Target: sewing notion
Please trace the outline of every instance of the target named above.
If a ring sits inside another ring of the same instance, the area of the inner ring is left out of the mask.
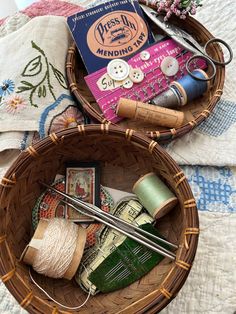
[[[72,278],[77,270],[83,254],[86,240],[86,229],[79,226],[62,218],[56,218],[48,220],[40,220],[40,221],[32,239],[23,252],[21,258],[24,262],[32,266],[35,271],[46,276],[53,278],[61,278],[72,279]]]
[[[116,2],[111,1],[103,3],[97,6],[75,14],[75,15],[69,17],[67,21],[71,32],[74,38],[88,72],[89,73],[95,72],[108,64],[109,60],[123,58],[127,58],[137,52],[147,47],[154,42],[148,25],[145,20],[141,9],[137,0],[132,1],[126,0],[117,0]]]
[[[182,125],[184,120],[184,115],[182,112],[178,111],[147,104],[133,100],[121,98],[118,103],[117,112],[116,112],[118,116],[124,117],[149,123],[161,126],[165,126],[173,128],[178,127]]]
[[[71,163],[66,165],[66,173],[65,180],[66,178],[65,187],[66,187],[65,192],[72,196],[73,196],[91,204],[93,204],[100,207],[101,203],[100,196],[100,168],[99,163],[80,162],[82,163]],[[85,218],[68,206],[66,207],[67,218],[72,219],[78,219]]]
[[[180,107],[184,106],[191,101],[201,96],[209,90],[210,85],[208,80],[201,80],[197,80],[188,74],[181,78],[180,80],[171,82],[168,90],[160,95],[152,99],[151,103],[158,106],[170,108]],[[207,73],[200,69],[197,69],[192,72],[194,76],[204,79],[205,78],[207,79],[208,77]]]
[[[178,202],[177,198],[163,182],[153,173],[148,173],[140,178],[133,186],[133,191],[137,196],[142,204],[153,218],[156,219],[161,217],[168,213],[171,209],[175,207]]]

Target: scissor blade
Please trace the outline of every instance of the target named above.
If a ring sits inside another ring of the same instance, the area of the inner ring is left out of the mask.
[[[186,49],[194,53],[199,53],[199,52],[196,48],[191,45],[191,42],[194,41],[194,40],[191,35],[190,35],[179,27],[164,21],[164,17],[157,12],[151,8],[142,4],[140,5],[146,15],[160,28],[169,36],[172,38],[179,44]],[[187,40],[189,41],[187,43],[186,39]]]
[[[159,27],[160,27],[166,34],[168,30],[164,21],[164,18],[162,16],[158,15],[157,11],[145,5],[140,4],[141,7],[145,14]]]

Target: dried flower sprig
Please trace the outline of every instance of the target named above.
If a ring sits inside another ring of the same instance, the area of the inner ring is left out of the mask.
[[[168,20],[172,14],[174,14],[180,18],[185,19],[188,14],[190,14],[194,15],[196,12],[197,7],[201,6],[201,1],[203,0],[158,0],[160,1],[156,1],[157,9],[158,13],[166,13],[165,18],[165,20]]]

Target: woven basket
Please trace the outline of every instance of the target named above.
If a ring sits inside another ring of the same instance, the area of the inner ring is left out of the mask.
[[[85,126],[81,125],[76,128],[67,129],[53,134],[22,152],[0,183],[0,274],[2,280],[21,306],[31,313],[68,313],[51,301],[30,281],[28,266],[19,261],[20,255],[32,236],[31,213],[36,200],[43,190],[39,183],[39,179],[51,185],[56,174],[65,172],[65,163],[71,161],[101,161],[102,184],[109,187],[130,192],[134,183],[140,176],[153,171],[157,173],[175,193],[178,198],[179,204],[169,214],[158,220],[158,229],[168,240],[179,245],[176,261],[170,261],[167,257],[149,273],[140,280],[125,288],[108,294],[100,294],[89,298],[88,302],[77,312],[90,314],[115,313],[153,313],[153,307],[156,313],[162,309],[175,297],[187,278],[192,265],[197,247],[199,230],[198,215],[195,201],[185,175],[169,155],[154,141],[141,134],[133,133],[131,129],[123,130],[116,126],[100,124]],[[58,301],[68,306],[77,306],[83,303],[87,295],[72,281],[61,279],[52,279],[33,273],[34,278],[46,291]]]
[[[126,119],[118,123],[119,125],[125,128],[129,128],[145,132],[147,136],[160,142],[166,142],[183,135],[190,131],[206,119],[210,115],[221,96],[225,77],[225,67],[221,66],[217,66],[215,79],[210,82],[210,90],[203,96],[183,107],[179,110],[184,111],[186,118],[185,124],[178,128],[168,129],[161,127],[154,130],[152,125]],[[109,122],[103,115],[94,98],[86,85],[84,78],[87,74],[74,42],[73,44],[68,50],[66,66],[67,77],[71,91],[76,98],[81,108],[92,118],[101,123],[105,123]],[[200,44],[204,45],[209,39],[213,38],[212,34],[202,25],[197,21],[191,17],[187,17],[184,21],[177,18],[172,18],[170,21],[181,27],[193,36]],[[218,43],[210,46],[208,52],[214,59],[222,61],[224,59],[222,50]],[[145,4],[145,0],[140,2]],[[151,25],[154,30],[155,33],[155,27]],[[212,71],[210,69],[206,72]]]

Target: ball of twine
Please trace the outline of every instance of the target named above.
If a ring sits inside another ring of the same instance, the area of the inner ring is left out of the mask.
[[[32,266],[35,271],[46,276],[53,278],[62,278],[68,269],[72,261],[76,248],[78,233],[78,226],[73,223],[61,218],[50,219],[46,230],[45,231],[43,238],[40,243],[39,247],[32,262]]]

